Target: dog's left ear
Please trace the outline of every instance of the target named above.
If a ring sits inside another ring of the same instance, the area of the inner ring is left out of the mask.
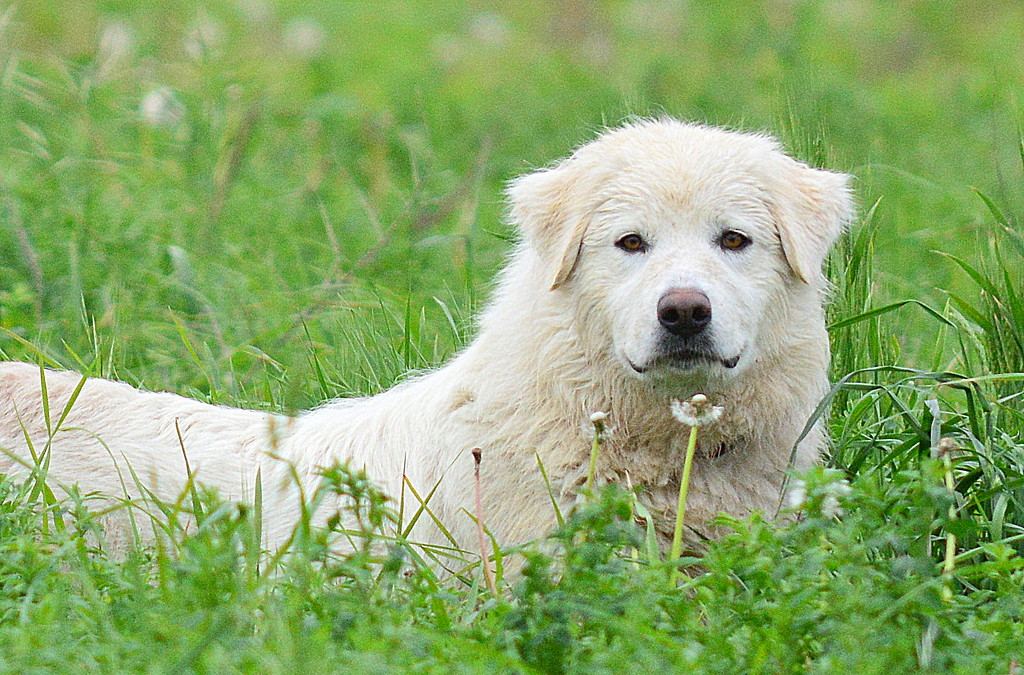
[[[854,208],[847,175],[813,168],[785,156],[785,168],[773,177],[776,182],[773,209],[784,255],[795,275],[805,283],[814,284],[821,281],[822,265],[828,251],[853,217]]]
[[[587,209],[583,196],[586,192],[580,184],[585,173],[576,166],[579,160],[571,157],[556,166],[519,177],[511,182],[507,191],[510,203],[510,218],[520,231],[526,242],[539,254],[547,269],[551,270],[551,290],[556,289],[568,279],[579,256],[588,222]]]

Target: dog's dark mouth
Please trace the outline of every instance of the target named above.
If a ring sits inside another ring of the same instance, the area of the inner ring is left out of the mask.
[[[690,350],[679,350],[660,355],[648,363],[641,366],[627,359],[628,363],[635,372],[642,374],[657,366],[664,366],[670,368],[682,370],[689,370],[697,367],[702,364],[721,365],[728,369],[736,368],[742,354],[737,354],[728,358],[722,358],[710,352]]]

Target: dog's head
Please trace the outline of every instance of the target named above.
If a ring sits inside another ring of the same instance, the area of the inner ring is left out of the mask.
[[[553,293],[567,294],[574,302],[582,341],[610,352],[628,372],[644,380],[698,373],[731,377],[756,360],[772,336],[803,332],[803,326],[780,326],[776,323],[809,317],[820,325],[820,296],[826,285],[821,268],[827,252],[852,214],[847,175],[810,168],[783,154],[776,142],[768,137],[663,120],[641,122],[607,132],[554,167],[521,177],[509,186],[512,219],[520,228],[528,254],[533,254]],[[799,297],[810,313],[786,311]]]

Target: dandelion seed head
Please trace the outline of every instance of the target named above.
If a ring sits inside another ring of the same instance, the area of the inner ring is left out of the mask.
[[[126,64],[131,58],[134,52],[134,37],[129,27],[126,23],[118,21],[112,21],[105,26],[100,34],[97,55],[98,72],[101,80],[112,77],[113,73]]]
[[[469,27],[469,34],[476,40],[489,45],[499,47],[506,45],[509,41],[512,30],[506,20],[500,15],[492,13],[481,13],[474,17]]]
[[[165,86],[159,86],[149,91],[142,100],[139,107],[139,113],[145,123],[153,127],[162,126],[173,126],[180,122],[184,115],[184,107],[176,97],[171,89]]]
[[[237,0],[238,9],[244,18],[254,23],[262,23],[270,20],[273,16],[273,9],[270,3],[266,0]]]
[[[706,395],[697,393],[690,400],[682,402],[676,399],[671,402],[670,409],[673,416],[679,422],[691,427],[700,427],[712,424],[720,418],[724,410],[723,406],[714,406],[710,404]]]
[[[590,423],[589,427],[584,423],[585,430],[589,433],[594,433],[599,441],[603,441],[607,436],[611,434],[614,429],[607,426],[608,414],[602,411],[598,411],[591,414],[589,418]]]
[[[448,67],[455,67],[464,61],[469,53],[464,40],[452,34],[442,34],[433,40],[431,47],[432,54],[437,62],[443,66]]]
[[[318,22],[308,18],[301,17],[290,21],[283,32],[282,39],[284,46],[292,53],[303,59],[312,59],[318,56],[323,52],[327,37],[325,30]]]
[[[187,54],[194,60],[200,60],[219,48],[225,40],[226,32],[225,26],[206,12],[200,12],[184,39],[183,46]]]

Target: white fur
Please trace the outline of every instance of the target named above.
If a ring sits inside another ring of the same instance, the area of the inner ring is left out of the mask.
[[[333,401],[295,418],[204,404],[168,393],[148,393],[111,381],[90,378],[52,442],[49,479],[110,495],[137,494],[128,466],[163,500],[178,499],[187,478],[178,431],[197,479],[230,499],[251,500],[257,469],[262,469],[266,534],[270,547],[284,542],[298,518],[298,499],[285,488],[290,461],[309,492],[317,483],[316,469],[344,459],[363,467],[393,497],[403,493],[403,472],[423,496],[438,485],[430,507],[465,549],[475,548],[472,448],[481,448],[485,523],[505,545],[545,535],[555,522],[550,496],[538,469],[538,456],[564,509],[585,478],[590,442],[589,415],[604,410],[613,429],[600,453],[599,477],[637,485],[662,534],[670,530],[688,429],[671,417],[669,401],[702,392],[726,410],[721,420],[702,432],[689,495],[688,521],[699,533],[719,510],[741,516],[756,510],[773,513],[798,434],[826,391],[829,351],[822,310],[826,282],[821,272],[822,260],[852,212],[846,176],[810,168],[785,156],[771,138],[664,120],[644,121],[608,131],[555,166],[517,179],[510,187],[511,218],[523,235],[481,320],[477,340],[445,367],[370,398]],[[710,333],[718,357],[740,357],[734,369],[712,361],[690,368],[659,359],[660,328],[654,307],[666,289],[684,287],[705,292],[714,309]],[[0,363],[0,447],[25,458],[25,432],[38,450],[47,443],[37,368],[26,364]],[[73,373],[45,372],[53,424],[81,377]],[[817,460],[825,438],[817,425],[796,449],[795,465],[804,468]],[[716,241],[722,230],[732,228],[749,236],[754,243],[742,252],[724,251]],[[625,253],[614,242],[634,231],[651,243],[647,253]],[[440,542],[440,535],[424,516],[413,539]],[[0,470],[16,468],[10,457],[0,457]]]

